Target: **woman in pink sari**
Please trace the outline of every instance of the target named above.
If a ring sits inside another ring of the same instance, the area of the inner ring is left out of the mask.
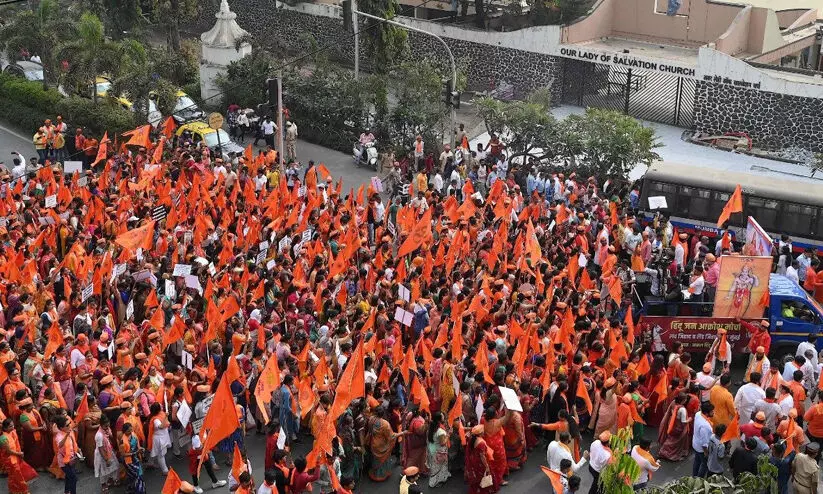
[[[493,452],[493,459],[489,462],[490,472],[492,476],[495,488],[509,484],[503,479],[509,472],[505,447],[503,438],[505,433],[504,429],[512,419],[513,412],[507,410],[505,415],[501,418],[496,418],[496,412],[495,408],[487,408],[480,423],[484,426],[483,438],[488,446]]]
[[[691,450],[690,445],[690,425],[691,419],[689,416],[685,405],[689,399],[688,394],[682,393],[677,396],[674,401],[670,404],[666,413],[660,426],[658,437],[658,442],[660,446],[659,453],[660,458],[674,462],[683,460],[688,456]]]
[[[401,461],[403,468],[407,468],[411,466],[417,467],[422,475],[426,475],[428,471],[426,462],[427,454],[427,423],[422,410],[417,409],[407,413],[403,428],[409,432],[408,436],[404,440],[402,444],[402,456]]]

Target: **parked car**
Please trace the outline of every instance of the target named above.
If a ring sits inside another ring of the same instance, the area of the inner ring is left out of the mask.
[[[194,142],[204,141],[209,148],[219,156],[228,159],[230,153],[240,154],[244,151],[243,147],[233,141],[225,130],[221,129],[217,130],[213,129],[204,121],[194,121],[183,124],[177,129],[176,134],[178,137],[187,132],[190,133]]]
[[[198,106],[191,97],[181,90],[176,92],[177,100],[172,114],[177,124],[182,124],[188,122],[205,118],[206,114]],[[157,107],[153,94],[150,94],[148,105],[148,122],[155,127],[163,122],[163,116]],[[108,97],[112,84],[110,79],[105,76],[98,76],[95,85],[95,91],[99,97]],[[116,97],[112,96],[118,104],[127,109],[132,110],[133,104],[125,95],[121,95]]]
[[[9,74],[24,78],[30,81],[40,82],[44,80],[44,73],[42,65],[36,62],[28,61],[19,61],[17,62],[10,63],[3,68],[3,72]]]

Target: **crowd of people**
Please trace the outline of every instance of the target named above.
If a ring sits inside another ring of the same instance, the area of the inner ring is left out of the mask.
[[[372,184],[346,184],[320,164],[283,163],[271,148],[225,160],[201,144],[175,138],[171,119],[152,136],[133,132],[118,150],[105,135],[82,173],[67,174],[46,155],[42,166],[0,176],[0,305],[0,466],[11,494],[25,494],[38,474],[64,479],[66,494],[77,493],[77,462],[88,463],[104,492],[121,483],[129,493],[144,493],[147,468],[167,477],[165,492],[200,492],[203,469],[214,487],[240,493],[304,493],[314,487],[322,494],[350,494],[366,475],[373,483],[389,480],[396,465],[402,469],[400,494],[420,492],[421,477],[435,490],[453,477],[464,478],[469,494],[493,494],[504,488],[537,446],[547,447],[547,480],[557,494],[579,492],[587,462],[592,494],[603,491],[597,479],[614,457],[611,436],[629,428],[634,439],[628,452],[642,470],[634,487],[643,488],[663,461],[682,461],[692,452],[696,477],[724,472],[726,455],[733,476],[756,471],[757,455],[770,454],[784,493],[791,476],[796,493],[816,492],[818,447],[823,441],[823,404],[806,405],[817,390],[815,334],[790,363],[769,362],[769,328],[749,322],[751,357],[742,387],[731,396],[731,349],[721,329],[704,365],[679,347],[654,350],[647,329],[636,324],[642,298],[689,290],[694,297],[710,287],[715,255],[732,252],[732,243],[678,234],[662,216],[647,224],[637,214],[636,191],[618,181],[508,165],[498,138],[474,151],[445,149],[437,161],[415,160],[404,171],[410,182],[409,198],[395,197],[387,206]],[[246,445],[265,440],[265,472],[253,474]],[[189,458],[189,472],[181,476],[166,466],[167,454]],[[291,454],[308,430],[313,442],[306,457]],[[654,456],[645,427],[658,428],[658,448]],[[225,482],[216,476],[222,462],[231,467]],[[650,293],[641,294],[636,285],[645,275]]]

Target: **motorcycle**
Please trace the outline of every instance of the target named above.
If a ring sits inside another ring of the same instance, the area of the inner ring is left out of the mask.
[[[374,142],[368,142],[361,148],[357,142],[353,148],[353,159],[357,167],[367,166],[374,170],[377,170],[378,164],[378,153]]]

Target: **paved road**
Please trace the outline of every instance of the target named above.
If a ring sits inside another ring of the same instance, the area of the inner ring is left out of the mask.
[[[6,168],[11,169],[13,165],[12,160],[11,152],[15,151],[23,154],[26,158],[35,157],[36,153],[32,144],[31,137],[24,136],[26,135],[0,122],[0,161]]]

